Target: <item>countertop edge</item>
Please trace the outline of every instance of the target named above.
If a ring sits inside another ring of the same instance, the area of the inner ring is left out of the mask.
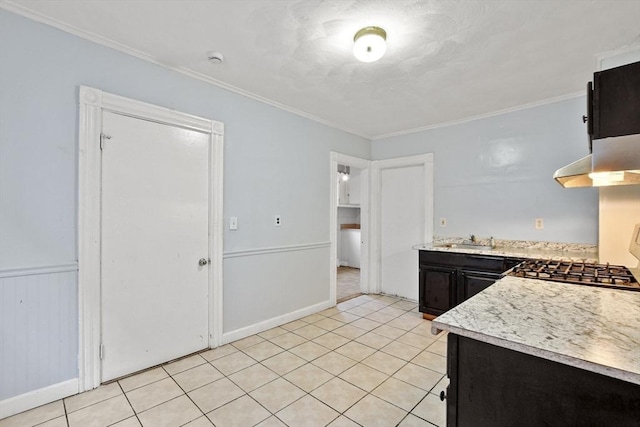
[[[448,247],[426,244],[412,246],[412,250],[422,251],[466,254],[471,255],[477,255],[518,258],[535,259],[546,259],[571,261],[575,262],[598,263],[597,253],[580,253],[568,251],[561,251],[535,248],[535,249],[512,248],[506,247],[498,247],[491,249],[476,249],[466,248]]]
[[[553,361],[578,368],[639,385],[640,385],[640,374],[637,374],[603,365],[545,350],[488,335],[439,322],[436,317],[432,322],[432,334],[437,335],[438,331],[444,331],[508,349]]]

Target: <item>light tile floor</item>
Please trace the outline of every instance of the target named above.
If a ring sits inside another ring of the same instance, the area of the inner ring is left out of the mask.
[[[218,348],[196,354],[102,386],[94,390],[51,403],[0,421],[0,427],[20,426],[63,427],[115,426],[119,427],[154,426],[226,427],[231,426],[289,427],[352,426],[409,427],[445,425],[445,404],[439,400],[438,393],[446,388],[446,334],[432,335],[430,322],[422,319],[415,303],[397,298],[379,295],[361,295],[324,311]]]
[[[337,301],[339,302],[347,300],[361,294],[360,283],[360,269],[356,268],[342,266],[337,268]]]

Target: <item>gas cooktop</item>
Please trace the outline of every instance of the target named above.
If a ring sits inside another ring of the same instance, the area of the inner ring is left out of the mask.
[[[623,266],[604,264],[596,264],[565,261],[539,260],[526,260],[505,274],[512,276],[574,284],[635,291],[640,291],[640,285],[629,269]]]

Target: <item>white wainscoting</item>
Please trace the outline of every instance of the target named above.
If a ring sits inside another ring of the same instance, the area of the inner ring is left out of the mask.
[[[77,270],[75,265],[0,271],[0,318],[2,331],[0,347],[0,417],[5,417],[78,392],[77,356],[78,352]],[[333,305],[329,297],[329,242],[316,243],[229,252],[224,255],[225,280],[224,287],[224,332],[221,343],[234,341],[328,308]]]
[[[0,418],[22,411],[77,392],[78,369],[77,365],[78,347],[77,264],[5,270],[0,271]]]
[[[333,305],[330,301],[329,270],[329,258],[330,246],[329,241],[311,244],[276,247],[229,252],[224,254],[224,322],[223,343],[234,341],[322,310]]]
[[[74,378],[60,383],[55,384],[0,401],[0,420],[19,413],[63,398],[78,393],[78,379]]]

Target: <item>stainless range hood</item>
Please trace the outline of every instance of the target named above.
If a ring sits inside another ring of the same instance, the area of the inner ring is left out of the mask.
[[[587,85],[587,115],[582,118],[587,124],[590,143],[589,147],[592,154],[557,170],[553,178],[564,187],[588,187],[611,186],[640,184],[640,61],[594,73],[594,80]]]
[[[565,188],[580,187],[590,187],[624,185],[640,184],[640,134],[635,134],[594,140],[592,154],[557,170],[554,174],[554,179]]]

